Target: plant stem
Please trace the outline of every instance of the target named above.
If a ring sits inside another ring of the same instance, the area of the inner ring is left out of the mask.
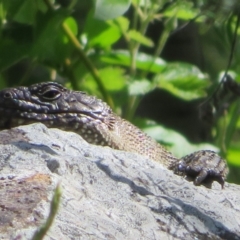
[[[95,67],[91,61],[86,55],[80,43],[71,30],[66,23],[63,22],[62,24],[62,28],[64,32],[67,36],[71,43],[75,48],[79,56],[92,75],[96,82],[103,96],[105,102],[106,101],[109,105],[109,106],[113,108],[113,103],[112,99],[106,90],[103,84],[102,80],[98,71]],[[53,11],[55,10],[53,5],[51,4],[50,0],[44,0],[45,3],[48,7],[50,9]]]
[[[61,193],[59,184],[58,184],[54,192],[54,194],[51,203],[50,212],[48,217],[46,221],[42,227],[41,227],[35,232],[33,238],[32,236],[32,240],[43,240],[52,224],[57,213],[60,203]]]
[[[149,24],[152,19],[153,15],[148,13],[147,8],[145,6],[144,11],[142,11],[139,5],[133,5],[134,9],[134,20],[133,29],[136,30],[138,29],[138,22],[140,22],[140,26],[138,31],[143,35],[146,33]],[[140,43],[130,39],[131,40],[126,43],[128,43],[131,60],[130,67],[130,74],[132,79],[134,79],[136,72],[136,61],[139,50],[139,49],[141,45]],[[136,110],[139,103],[139,97],[137,96],[129,96],[127,108],[125,114],[125,119],[126,117],[130,122],[134,115]]]
[[[74,46],[85,65],[87,67],[94,78],[102,94],[105,101],[112,107],[113,107],[113,103],[111,98],[107,92],[102,82],[102,80],[100,76],[98,71],[82,49],[82,47],[81,45],[67,25],[66,23],[63,23],[62,26],[63,29],[66,34],[71,42]]]

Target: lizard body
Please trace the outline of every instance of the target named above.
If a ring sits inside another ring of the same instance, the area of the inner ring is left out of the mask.
[[[93,144],[112,147],[111,148],[133,152],[146,156],[155,161],[159,162],[165,166],[179,174],[185,174],[194,176],[196,185],[200,184],[207,178],[218,181],[223,186],[228,170],[226,163],[222,158],[212,151],[199,151],[189,155],[181,159],[176,158],[175,156],[131,123],[117,116],[105,102],[93,96],[90,96],[83,92],[69,90],[57,83],[53,82],[44,82],[46,83],[35,84],[29,87],[21,87],[5,89],[0,92],[0,129],[5,129],[37,122],[41,122],[47,126],[75,132],[82,136],[88,142]]]

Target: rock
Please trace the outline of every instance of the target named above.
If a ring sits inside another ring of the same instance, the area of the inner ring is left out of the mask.
[[[44,239],[158,239],[240,239],[240,186],[227,183],[222,191],[221,186],[215,181],[211,190],[203,186],[197,187],[183,178],[176,175],[159,164],[136,154],[119,151],[108,148],[88,144],[82,138],[76,134],[55,129],[49,129],[40,123],[24,126],[0,132],[0,239],[30,239],[36,230],[45,222],[49,212],[50,203],[55,187],[60,183],[62,194],[60,208],[52,226]]]

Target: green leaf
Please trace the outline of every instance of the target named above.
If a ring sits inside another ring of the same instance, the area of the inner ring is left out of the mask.
[[[64,20],[64,24],[66,24],[74,35],[76,36],[78,32],[78,26],[74,18],[73,17],[69,17]],[[68,43],[69,41],[68,36],[67,38],[66,34],[64,34],[63,41],[64,43]]]
[[[131,81],[128,85],[128,89],[129,95],[143,95],[150,91],[151,89],[152,91],[153,86],[149,80],[145,79],[140,79],[142,80],[137,80]]]
[[[6,10],[3,2],[0,2],[0,27],[6,20],[7,11]]]
[[[155,73],[157,73],[162,72],[164,68],[165,70],[166,65],[165,61],[160,58],[156,58],[156,60],[153,56],[143,53],[138,53],[136,60],[136,65],[137,69],[138,69]],[[131,59],[128,51],[123,50],[119,50],[117,51],[113,51],[110,53],[104,53],[100,56],[100,60],[105,63],[121,65],[124,66],[129,67],[131,63]]]
[[[0,89],[3,89],[8,87],[7,83],[2,74],[0,74]]]
[[[131,1],[132,0],[95,0],[95,10],[94,17],[97,19],[104,20],[113,19],[118,17],[125,13],[128,9],[130,5]]]
[[[145,8],[149,8],[154,6],[152,2],[151,1],[153,0],[132,0],[132,3],[141,7]],[[162,2],[161,4],[158,0],[159,4],[158,2],[158,7],[159,5],[164,3],[166,1],[160,1]]]
[[[187,20],[189,20],[195,18],[200,12],[200,10],[193,7],[193,3],[192,2],[182,1],[175,1],[175,3],[171,5],[163,12],[163,16],[168,17],[172,17],[174,16],[180,19]],[[196,19],[199,21],[200,21],[200,19]]]
[[[114,19],[113,23],[114,23],[119,27],[122,32],[126,32],[128,30],[129,26],[129,20],[125,17],[121,17],[123,16],[119,17],[115,19]]]
[[[239,118],[240,100],[240,99],[235,100],[232,104],[231,104],[228,110],[227,123],[225,131],[225,135],[224,139],[227,150],[230,145],[231,141],[233,138],[234,133],[236,132],[236,128],[238,124],[240,118]],[[221,103],[220,101],[219,103],[221,107],[221,104],[226,104],[226,98],[224,103],[224,101]],[[223,100],[225,99],[223,98],[222,98]]]
[[[218,151],[218,148],[213,145],[206,143],[196,144],[192,144],[189,142],[187,140],[184,136],[177,132],[173,130],[164,128],[164,127],[157,125],[154,125],[143,128],[144,133],[145,132],[150,136],[161,143],[164,143],[175,156],[180,158],[195,151],[202,150],[207,150]]]
[[[41,0],[34,0],[36,1],[30,0],[4,0],[3,3],[4,7],[7,11],[7,13],[8,17],[15,21],[20,23],[33,24],[35,21],[36,15],[39,10],[43,12],[46,12],[47,8],[43,1]]]
[[[61,26],[63,22],[68,16],[69,12],[65,9],[61,9],[56,11],[38,15],[37,24],[35,30],[35,39],[31,54],[32,58],[37,58],[41,61],[46,60],[57,63],[61,63],[70,53],[71,46],[66,44],[66,39],[64,36]]]
[[[100,75],[102,79],[106,89],[110,91],[118,91],[122,89],[125,85],[125,80],[126,80],[124,76],[124,70],[120,68],[112,67],[107,67],[101,70],[100,71]]]
[[[230,147],[227,152],[227,158],[229,163],[236,166],[240,166],[240,151],[239,147]]]
[[[12,22],[10,27],[6,27],[0,39],[0,70],[2,71],[15,64],[21,60],[29,56],[30,54],[31,49],[33,41],[33,27],[30,25],[24,24],[20,24],[16,22]]]
[[[8,41],[0,41],[0,71],[6,70],[8,68],[14,64],[25,58],[29,55],[29,48],[32,46],[28,43],[16,43],[11,40],[6,40]]]
[[[154,45],[153,41],[150,39],[146,37],[139,32],[135,30],[130,30],[128,33],[128,37],[131,39],[136,41],[148,47],[153,47]]]
[[[168,91],[172,94],[185,100],[190,100],[206,96],[205,90],[209,83],[205,75],[196,67],[190,64],[182,63],[172,63],[168,64],[164,71],[156,75],[155,80],[160,89],[164,89]]]
[[[84,32],[86,33],[88,40],[88,44],[86,44],[90,47],[95,47],[93,46],[105,48],[110,46],[118,40],[122,35],[121,29],[120,29],[118,24],[120,24],[123,29],[129,28],[128,27],[129,22],[124,18],[119,18],[117,22],[111,21],[113,20],[104,21],[98,20],[93,18],[92,13],[90,12],[87,18],[87,20],[85,25]]]
[[[114,67],[107,67],[99,70],[99,74],[103,82],[105,89],[109,91],[119,91],[125,87],[125,83],[126,79],[124,75],[124,70],[120,68]],[[83,83],[80,85],[89,92],[92,93],[96,93],[98,89],[98,86],[93,78],[91,74],[88,73],[85,77]]]

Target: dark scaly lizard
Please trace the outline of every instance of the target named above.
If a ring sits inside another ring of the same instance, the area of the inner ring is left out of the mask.
[[[87,142],[98,145],[107,146],[116,149],[137,153],[148,157],[162,164],[180,175],[193,176],[195,185],[200,185],[206,178],[211,182],[214,180],[218,181],[223,187],[228,170],[225,160],[224,160],[214,152],[208,150],[198,151],[179,159],[175,157],[163,147],[132,124],[116,115],[106,103],[93,96],[90,96],[83,92],[69,90],[57,83],[53,82],[43,82],[45,83],[35,84],[29,87],[20,87],[5,89],[0,92],[0,129],[5,129],[37,122],[43,123],[48,127],[52,127],[74,132],[82,136]]]

